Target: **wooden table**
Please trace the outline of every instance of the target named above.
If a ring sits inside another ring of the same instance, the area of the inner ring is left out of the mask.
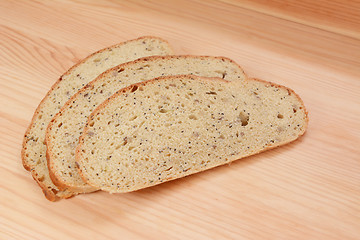
[[[282,1],[278,0],[168,1],[164,0],[136,1],[13,1],[1,0],[0,5],[0,78],[1,89],[0,188],[0,239],[267,239],[360,239],[360,1],[324,0]],[[22,138],[37,105],[59,76],[80,59],[101,48],[143,35],[154,35],[167,39],[178,54],[222,55],[233,59],[241,65],[250,76],[261,78],[291,87],[302,97],[309,112],[310,121],[307,133],[297,142],[202,173],[133,193],[112,195],[102,192],[84,195],[54,203],[47,201],[29,173],[23,169],[20,157]]]

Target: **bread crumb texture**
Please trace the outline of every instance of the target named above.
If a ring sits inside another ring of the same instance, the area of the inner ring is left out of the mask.
[[[54,185],[50,178],[46,158],[45,132],[50,121],[71,96],[95,78],[101,73],[110,68],[125,62],[134,60],[141,57],[153,55],[165,55],[173,53],[167,42],[155,37],[144,37],[137,39],[121,43],[99,51],[89,56],[68,70],[52,87],[38,107],[33,117],[32,121],[25,134],[23,143],[22,156],[23,166],[32,173],[33,177],[42,188],[47,198],[50,200],[72,196],[74,193],[67,191],[59,191],[58,187]]]
[[[89,190],[89,185],[83,181],[77,170],[75,163],[75,150],[86,123],[88,117],[93,111],[97,107],[104,101],[111,96],[118,90],[135,83],[155,78],[160,76],[164,76],[184,74],[190,74],[211,77],[218,77],[226,80],[239,82],[244,81],[246,77],[242,69],[234,62],[229,59],[220,57],[192,56],[154,56],[144,58],[128,63],[119,66],[104,73],[79,92],[67,102],[58,115],[53,119],[48,128],[46,142],[48,150],[48,155],[51,173],[60,181],[70,189],[75,189],[85,191]]]
[[[290,89],[259,80],[250,79],[242,83],[191,76],[176,76],[137,84],[119,92],[105,102],[91,114],[77,149],[76,158],[83,179],[93,186],[112,193],[133,191],[209,169],[262,151],[294,140],[304,133],[307,125],[307,115],[301,99]]]

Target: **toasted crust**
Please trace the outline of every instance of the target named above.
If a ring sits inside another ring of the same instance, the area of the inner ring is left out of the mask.
[[[29,140],[27,137],[30,133],[33,128],[37,118],[44,104],[48,99],[50,95],[59,85],[62,81],[64,77],[69,75],[78,67],[84,63],[89,59],[100,53],[104,52],[111,49],[119,47],[128,43],[138,41],[144,39],[157,39],[165,44],[169,44],[167,41],[157,37],[149,36],[144,36],[139,38],[132,40],[127,41],[107,47],[93,53],[87,57],[81,60],[64,73],[52,86],[40,103],[36,109],[31,121],[24,135],[24,139],[23,139],[21,155],[23,167],[27,170],[30,171],[34,179],[42,189],[47,199],[51,201],[55,201],[61,198],[67,198],[77,194],[73,192],[66,190],[63,191],[56,188],[56,186],[49,187],[44,184],[39,177],[38,173],[34,169],[34,164],[32,164],[30,159],[27,155],[27,149],[32,147],[28,145]],[[173,50],[168,46],[171,52]]]

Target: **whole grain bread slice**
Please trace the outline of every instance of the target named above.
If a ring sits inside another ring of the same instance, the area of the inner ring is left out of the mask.
[[[60,78],[52,87],[37,108],[30,124],[27,130],[23,141],[22,156],[23,166],[30,171],[33,177],[42,189],[47,199],[54,201],[60,198],[67,198],[77,193],[65,190],[61,191],[51,181],[48,171],[46,157],[45,134],[47,125],[53,117],[68,99],[80,89],[104,71],[119,64],[133,60],[141,57],[153,55],[165,55],[173,53],[169,45],[165,40],[155,37],[146,36],[133,40],[124,42],[101,50],[90,55],[72,67],[64,74]]]
[[[289,88],[260,80],[252,79],[242,82],[230,82],[223,79],[191,76],[171,76],[135,84],[119,91],[104,102],[90,115],[76,151],[76,159],[82,178],[94,188],[114,193],[128,192],[152,186],[199,172],[294,141],[305,132],[308,120],[306,110],[300,97]]]
[[[75,149],[88,117],[95,108],[118,90],[134,83],[151,79],[156,77],[168,75],[189,74],[211,77],[220,77],[230,81],[244,81],[246,77],[243,71],[236,63],[229,59],[222,57],[198,56],[160,56],[158,57],[148,57],[144,58],[118,66],[105,72],[72,97],[52,120],[47,129],[46,138],[48,166],[52,180],[60,189],[69,189],[75,191],[90,192],[98,189],[89,186],[83,181],[76,168],[75,161]]]

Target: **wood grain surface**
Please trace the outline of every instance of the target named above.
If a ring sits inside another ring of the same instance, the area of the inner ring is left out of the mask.
[[[0,5],[0,81],[1,89],[0,134],[0,239],[238,239],[360,239],[360,1],[325,0],[313,1],[278,0],[168,1],[164,0],[136,1],[11,1],[1,0]],[[132,193],[111,195],[103,192],[82,195],[55,203],[47,201],[29,173],[23,169],[20,156],[23,135],[39,102],[58,77],[80,59],[101,48],[144,35],[155,35],[168,40],[178,54],[220,55],[232,58],[244,68],[248,75],[288,86],[293,89],[302,97],[309,112],[310,121],[307,134],[294,143],[205,172]]]

